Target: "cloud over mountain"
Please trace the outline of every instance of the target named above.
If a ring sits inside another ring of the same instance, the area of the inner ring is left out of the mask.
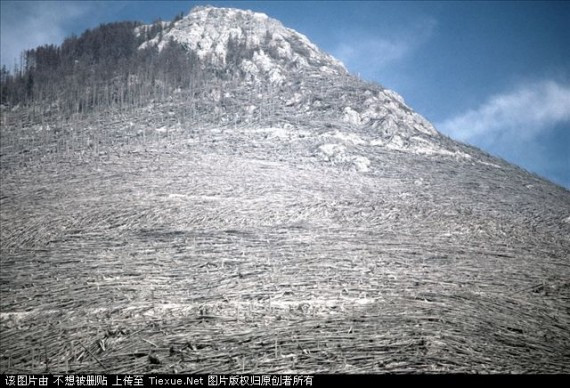
[[[549,80],[536,83],[521,85],[511,91],[492,96],[478,108],[464,112],[441,123],[438,128],[459,140],[473,142],[484,140],[488,142],[500,138],[510,138],[514,141],[521,140],[530,140],[557,124],[570,121],[570,85],[562,84]]]
[[[437,27],[437,21],[431,18],[427,18],[418,21],[412,25],[408,25],[402,31],[394,32],[387,32],[381,36],[358,30],[345,30],[340,33],[339,41],[332,51],[333,55],[341,60],[350,70],[369,74],[373,74],[380,70],[398,63],[412,56],[414,52],[432,37]]]

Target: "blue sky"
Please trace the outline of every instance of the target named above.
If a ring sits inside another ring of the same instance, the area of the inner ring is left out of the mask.
[[[264,12],[305,35],[324,50],[344,62],[348,69],[367,80],[375,81],[401,94],[412,108],[434,123],[440,131],[454,138],[472,144],[570,189],[570,48],[570,2],[458,2],[256,1],[114,1],[16,2],[1,0],[1,62],[12,68],[19,51],[46,43],[59,43],[72,32],[78,34],[101,23],[122,20],[138,20],[149,23],[158,18],[171,19],[180,12],[187,13],[193,6],[207,4],[248,9]]]

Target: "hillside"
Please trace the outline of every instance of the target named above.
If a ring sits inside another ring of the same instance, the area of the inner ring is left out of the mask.
[[[123,65],[88,82],[74,84],[72,71],[61,82],[79,95],[57,94],[45,101],[37,94],[59,89],[47,81],[38,81],[41,66],[31,67],[9,79],[12,91],[31,74],[36,79],[29,96],[4,102],[0,138],[0,261],[0,373],[153,373],[569,373],[570,337],[570,192],[494,157],[443,136],[396,93],[350,75],[339,62],[310,43],[307,38],[261,13],[199,6],[188,15],[166,24],[157,34],[141,23],[119,24],[133,40]],[[193,69],[174,81],[180,67],[165,71],[160,58],[178,58]],[[92,58],[86,69],[96,75],[106,61],[86,49],[81,58]],[[144,63],[136,77],[123,77],[130,63]],[[112,84],[126,98],[109,98]]]

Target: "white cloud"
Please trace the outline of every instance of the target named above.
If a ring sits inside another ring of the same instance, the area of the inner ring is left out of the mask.
[[[460,114],[441,123],[437,127],[443,132],[459,140],[476,144],[483,143],[489,144],[495,141],[511,141],[517,143],[524,141],[530,141],[548,129],[560,123],[570,122],[570,85],[559,84],[553,81],[544,81],[527,85],[522,85],[510,92],[493,96],[478,108]]]
[[[372,65],[376,67],[382,67],[394,61],[401,59],[404,55],[410,51],[409,45],[405,42],[399,42],[376,38],[369,37],[365,37],[354,44],[342,43],[337,46],[333,53],[335,57],[339,59],[347,66],[363,67],[367,67]]]
[[[1,51],[2,63],[10,68],[14,65],[14,61],[19,59],[21,51],[46,44],[60,44],[68,33],[66,27],[72,20],[86,15],[95,4],[82,2],[18,1],[1,1]]]
[[[424,19],[413,24],[398,32],[388,31],[384,34],[379,32],[362,31],[352,30],[341,33],[338,44],[331,50],[333,55],[344,63],[349,70],[364,73],[372,79],[375,73],[389,66],[397,63],[409,57],[414,51],[431,38],[438,23],[433,19]]]
[[[563,132],[570,129],[570,84],[563,84],[548,80],[521,85],[508,92],[502,93],[491,97],[477,109],[470,110],[437,124],[438,129],[454,138],[474,145],[503,158],[570,188],[570,177],[568,168],[570,164],[569,154],[564,144],[554,147],[552,142],[566,142],[568,138]]]

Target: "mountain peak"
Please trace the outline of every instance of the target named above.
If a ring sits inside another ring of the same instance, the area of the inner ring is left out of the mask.
[[[281,84],[286,80],[288,73],[302,71],[318,71],[330,75],[339,75],[347,73],[342,63],[322,51],[305,36],[285,26],[280,22],[264,14],[246,10],[201,6],[195,8],[185,17],[175,22],[161,35],[141,44],[141,48],[157,45],[160,51],[172,39],[197,54],[203,65],[232,72],[238,70],[249,80],[260,82],[270,82],[274,84]]]
[[[471,157],[452,143],[443,142],[435,128],[426,120],[407,106],[401,96],[374,83],[367,83],[349,74],[342,63],[320,49],[305,36],[262,13],[230,8],[207,7],[195,7],[188,15],[168,25],[162,34],[157,35],[141,44],[140,48],[153,47],[163,50],[170,42],[174,42],[195,55],[202,69],[206,69],[225,80],[235,81],[210,93],[216,103],[222,105],[222,122],[235,122],[237,116],[247,121],[259,120],[258,125],[272,124],[279,118],[280,125],[317,120],[330,123],[331,127],[337,127],[337,123],[348,125],[353,133],[368,140],[373,145],[399,151],[464,159]],[[349,158],[344,151],[338,156],[339,150],[345,147],[344,143],[337,147],[324,147],[325,158]],[[335,133],[331,135],[336,139],[347,139],[347,135]],[[261,115],[262,111],[271,111],[272,115]],[[222,102],[224,96],[231,101]]]

